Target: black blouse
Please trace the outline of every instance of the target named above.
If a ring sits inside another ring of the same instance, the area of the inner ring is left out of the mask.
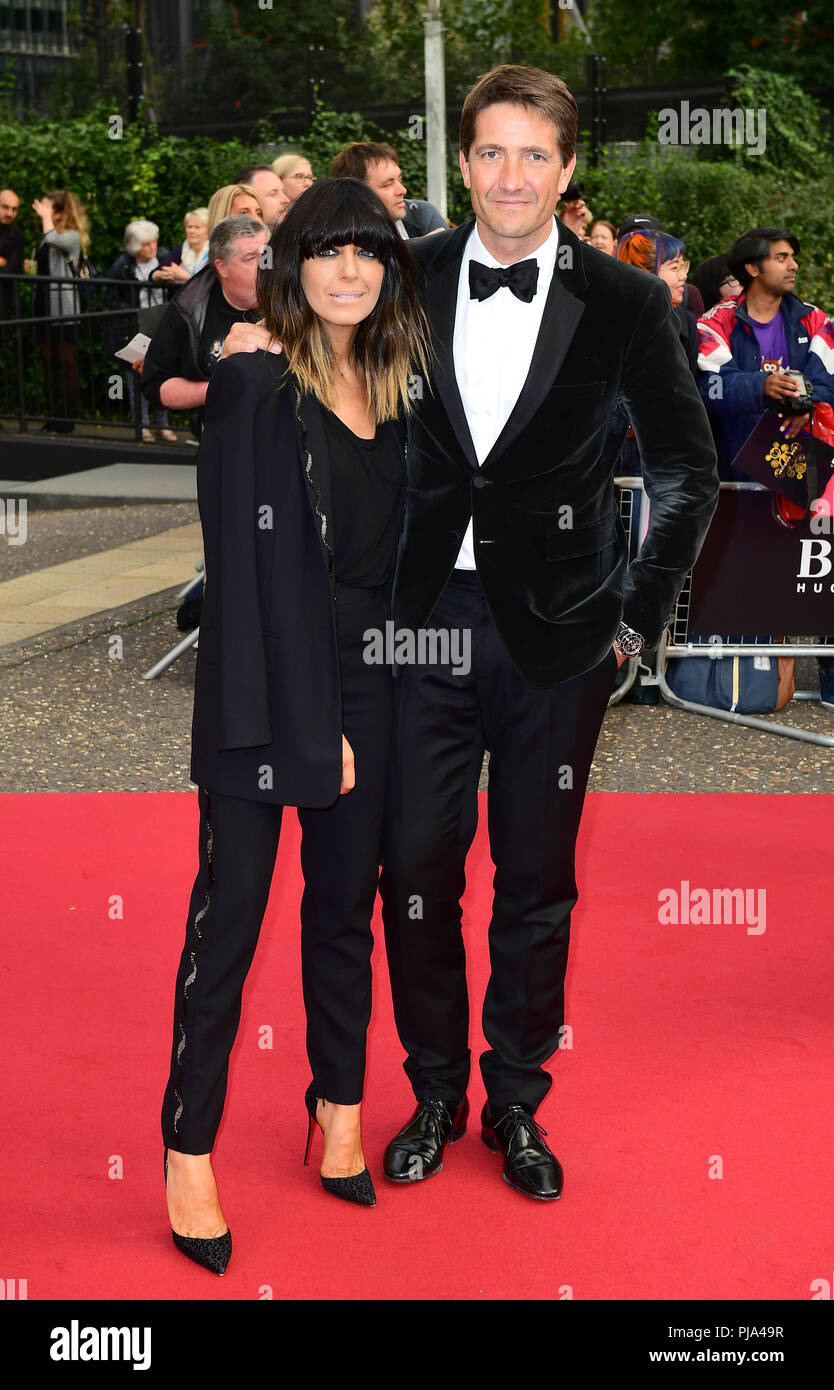
[[[331,465],[335,577],[337,582],[363,588],[384,585],[391,575],[402,519],[405,489],[405,430],[399,420],[378,424],[373,439],[360,438],[333,412],[322,410],[323,419]]]

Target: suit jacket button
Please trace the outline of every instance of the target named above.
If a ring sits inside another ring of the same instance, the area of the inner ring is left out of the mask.
[[[474,482],[474,486],[477,488],[482,488],[488,485],[488,480],[483,477],[479,475],[475,477]]]

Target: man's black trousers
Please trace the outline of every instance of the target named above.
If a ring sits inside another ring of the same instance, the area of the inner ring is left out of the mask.
[[[496,867],[489,935],[491,974],[483,1005],[483,1030],[489,1046],[479,1061],[492,1113],[519,1102],[534,1112],[550,1088],[551,1078],[542,1065],[557,1049],[564,1020],[564,989],[571,911],[577,899],[574,851],[591,761],[617,668],[613,649],[590,671],[542,691],[528,685],[513,664],[491,616],[476,573],[455,570],[427,627],[471,636],[471,671],[463,675],[465,645],[448,645],[454,660],[404,665],[395,682],[394,729],[381,880],[386,945],[397,1028],[408,1057],[404,1065],[418,1100],[431,1094],[456,1104],[466,1091],[470,1069],[468,1000],[460,902],[465,884],[465,860],[477,825],[479,780],[485,748],[489,750],[488,825],[491,854]],[[484,921],[472,922],[473,933],[484,930]]]

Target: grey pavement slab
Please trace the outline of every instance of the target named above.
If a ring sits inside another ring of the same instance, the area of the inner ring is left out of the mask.
[[[0,479],[0,496],[24,496],[35,504],[40,501],[59,501],[67,505],[88,505],[103,501],[110,503],[161,501],[196,501],[196,465],[153,463],[144,464],[117,463],[31,482]]]

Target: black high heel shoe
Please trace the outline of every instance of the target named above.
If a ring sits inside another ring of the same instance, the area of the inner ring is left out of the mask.
[[[180,1235],[171,1228],[172,1237],[175,1247],[196,1263],[221,1276],[225,1273],[232,1251],[231,1230],[218,1237],[212,1238],[191,1238]],[[167,1192],[168,1147],[164,1151],[164,1175]]]
[[[343,1178],[333,1178],[320,1175],[323,1188],[328,1192],[359,1205],[372,1206],[376,1204],[375,1193],[370,1173],[366,1167],[359,1174]],[[305,1165],[308,1163],[312,1141],[314,1122],[317,1122],[316,1114],[317,1102],[314,1083],[312,1081],[305,1094],[305,1103],[308,1114],[308,1130],[304,1161]]]

